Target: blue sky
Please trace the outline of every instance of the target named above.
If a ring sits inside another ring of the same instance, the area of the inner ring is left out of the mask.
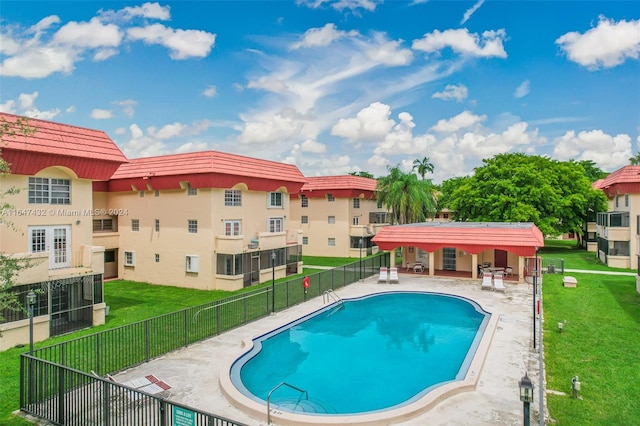
[[[428,156],[435,166],[434,182],[471,173],[485,159],[506,151],[545,155],[558,160],[592,160],[606,172],[618,169],[640,150],[640,1],[416,1],[346,0],[137,2],[117,1],[2,1],[0,8],[0,111],[104,130],[129,158],[211,149],[294,164],[307,176],[343,174],[363,170],[381,177],[389,166],[399,165],[408,172],[414,159]]]

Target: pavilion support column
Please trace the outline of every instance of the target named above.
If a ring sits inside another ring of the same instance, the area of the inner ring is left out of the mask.
[[[518,256],[518,268],[517,272],[518,278],[518,283],[521,283],[525,281],[524,273],[526,257],[522,256]]]
[[[435,276],[435,252],[429,252],[429,276]]]
[[[390,252],[390,267],[395,267],[396,265],[396,249],[392,249]]]
[[[472,254],[472,279],[477,279],[478,277],[478,267],[477,269],[478,263],[478,257],[476,253]]]

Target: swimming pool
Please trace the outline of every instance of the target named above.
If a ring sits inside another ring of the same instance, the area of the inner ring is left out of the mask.
[[[478,371],[470,368],[491,316],[476,303],[465,298],[437,293],[417,292],[385,292],[349,300],[326,307],[254,339],[252,347],[231,364],[230,381],[242,396],[264,406],[269,392],[283,382],[291,386],[282,386],[271,395],[270,402],[279,411],[315,416],[350,416],[394,410],[413,404],[439,388],[447,388],[444,393],[456,388],[468,388],[468,378],[475,380]]]

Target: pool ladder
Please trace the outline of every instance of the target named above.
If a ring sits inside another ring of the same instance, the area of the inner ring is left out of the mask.
[[[289,384],[285,382],[282,382],[270,390],[267,396],[267,425],[271,425],[271,418],[270,399],[272,394],[278,389],[283,386],[286,386],[299,392],[304,396],[307,401],[308,399],[308,392]]]
[[[331,289],[327,290],[323,293],[323,304],[325,304],[331,302],[332,300],[339,303],[339,304],[343,304],[343,300]]]

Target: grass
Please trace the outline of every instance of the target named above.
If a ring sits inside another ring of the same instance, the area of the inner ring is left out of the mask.
[[[596,257],[596,253],[592,252],[588,252],[576,246],[575,240],[545,240],[545,246],[538,252],[544,257],[560,257],[564,259],[566,269],[575,269],[605,271],[637,272],[631,269],[611,268],[604,264]]]
[[[303,256],[303,264],[307,265],[328,266],[333,267],[337,267],[354,262],[359,259],[357,258],[331,257],[311,256]],[[365,257],[363,255],[363,260]]]

